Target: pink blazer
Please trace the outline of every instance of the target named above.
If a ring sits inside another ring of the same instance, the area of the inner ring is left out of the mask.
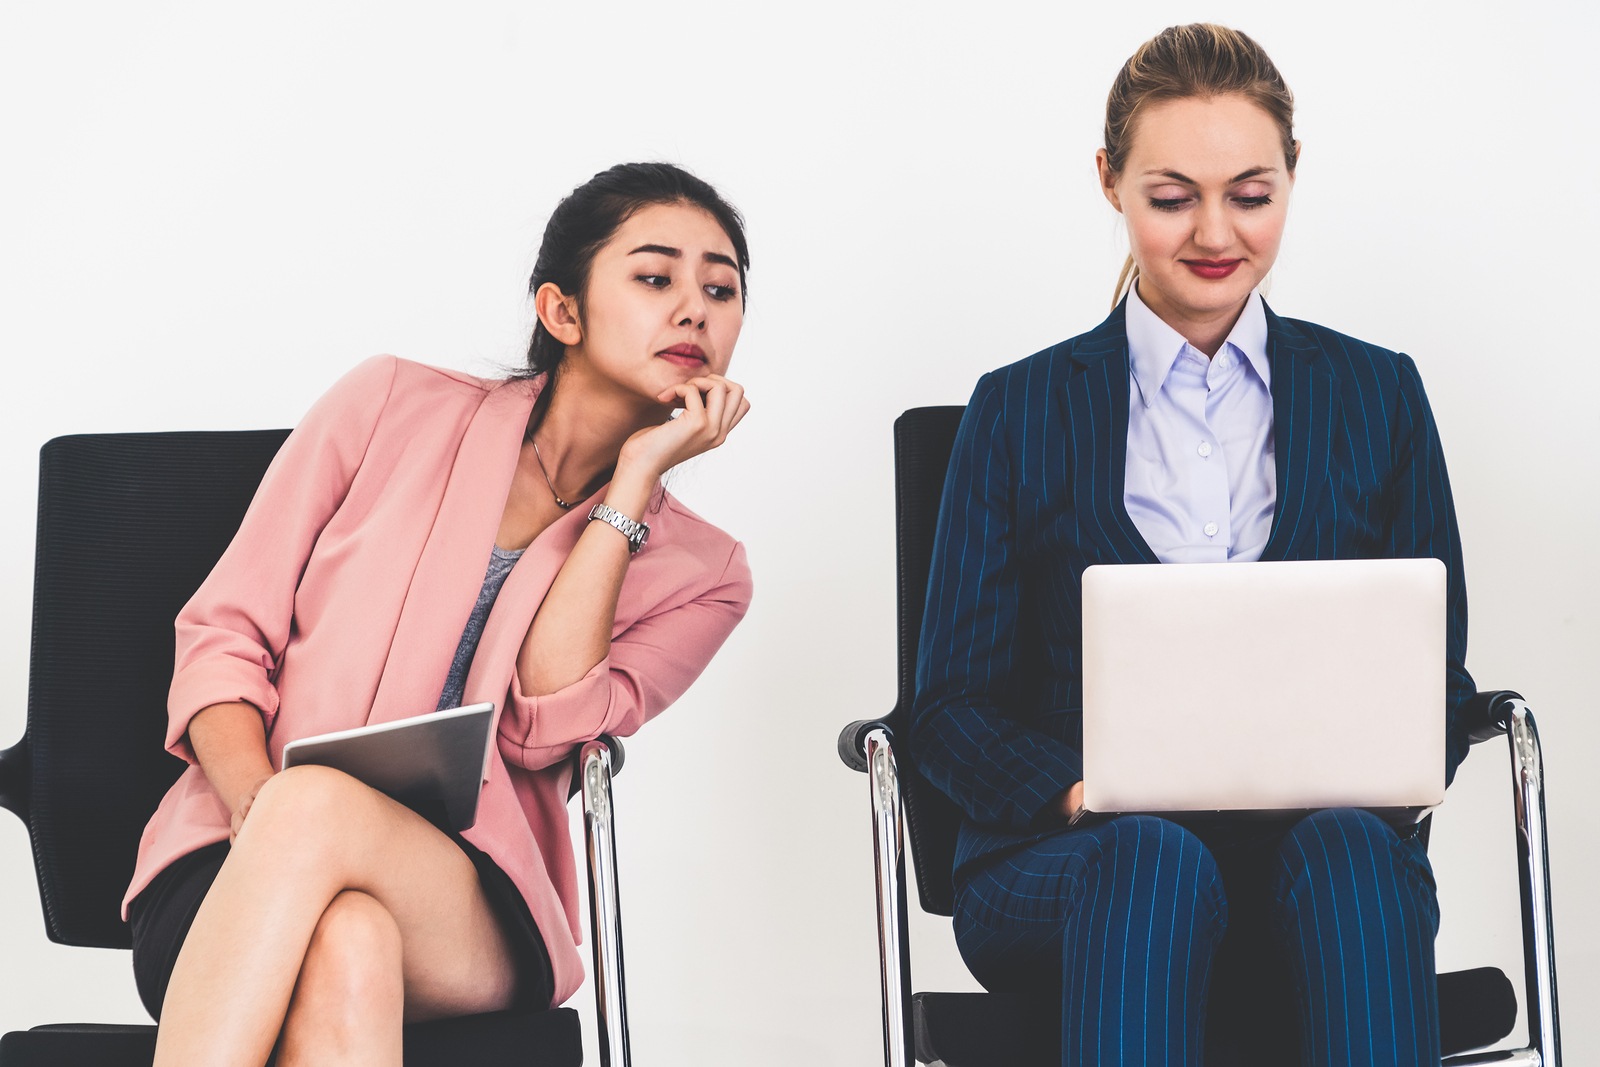
[[[145,831],[125,905],[174,859],[228,836],[229,814],[196,763],[185,736],[192,716],[213,703],[243,700],[262,709],[274,766],[290,739],[433,711],[481,585],[539,383],[487,381],[386,356],[360,364],[320,399],[287,441],[266,474],[234,541],[176,621],[176,666],[169,701],[168,749],[192,763],[166,795]],[[463,835],[498,862],[522,892],[548,946],[559,1004],[582,983],[576,866],[566,810],[571,752],[601,732],[629,735],[684,693],[743,616],[752,590],[742,545],[664,494],[646,547],[630,563],[618,604],[610,654],[582,679],[553,694],[533,698],[521,693],[514,664],[533,615],[584,527],[591,501],[574,508],[540,535],[514,567],[494,605],[466,682],[465,703],[494,701],[498,712],[498,758],[492,759],[475,826]]]

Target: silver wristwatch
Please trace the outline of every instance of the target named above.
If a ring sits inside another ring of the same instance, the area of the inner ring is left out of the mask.
[[[636,553],[645,545],[651,528],[643,522],[636,522],[620,512],[604,504],[596,504],[590,512],[588,518],[604,522],[616,529],[628,539],[630,554]]]

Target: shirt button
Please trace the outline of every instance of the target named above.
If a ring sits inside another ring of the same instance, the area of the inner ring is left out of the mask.
[[[1198,446],[1198,453],[1201,457],[1206,458],[1210,456],[1212,452],[1212,447],[1210,443],[1206,441],[1201,441]]]
[[[1219,528],[1217,522],[1207,522],[1203,528],[1204,533],[1207,537],[1211,537],[1215,536]]]

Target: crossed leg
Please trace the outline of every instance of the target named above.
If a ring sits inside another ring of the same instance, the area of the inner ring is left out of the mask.
[[[412,811],[338,771],[308,765],[280,773],[263,786],[179,953],[163,1004],[155,1067],[185,1064],[260,1066],[282,1035],[279,1063],[400,1064],[401,1021],[500,1010],[512,1003],[516,969],[503,933],[481,889],[474,865],[455,843]]]

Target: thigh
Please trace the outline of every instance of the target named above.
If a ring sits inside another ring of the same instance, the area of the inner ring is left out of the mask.
[[[989,989],[1036,992],[1062,989],[1064,969],[1104,966],[1106,953],[1144,952],[1144,945],[1187,943],[1192,935],[1212,943],[1225,925],[1228,907],[1213,859],[1196,837],[1174,823],[1148,816],[1124,816],[1090,826],[1054,834],[994,860],[958,878],[954,924],[959,948],[974,975]],[[1116,946],[1099,944],[1094,932],[1105,935],[1118,930]]]
[[[1296,960],[1325,955],[1341,964],[1358,965],[1376,974],[1402,974],[1430,962],[1439,918],[1436,885],[1426,851],[1414,828],[1399,832],[1372,813],[1356,809],[1325,809],[1295,824],[1277,850],[1270,902],[1274,929],[1287,956]]]
[[[151,1017],[159,1021],[167,985],[179,952],[197,913],[227,857],[229,845],[221,841],[181,857],[161,871],[129,905],[133,965],[138,995]]]
[[[483,891],[499,923],[513,956],[516,975],[515,1007],[532,1010],[542,1010],[550,1007],[555,995],[553,968],[544,939],[521,892],[505,871],[488,855],[456,834],[450,834],[474,865]]]
[[[1271,923],[1299,996],[1307,1062],[1438,1062],[1438,1021],[1434,945],[1439,916],[1435,885],[1424,848],[1413,832],[1399,833],[1371,813],[1350,808],[1316,812],[1293,827],[1278,851]]]
[[[505,1008],[513,1001],[518,964],[503,923],[480,879],[477,866],[455,841],[411,810],[342,773],[321,767],[298,767],[278,774],[262,788],[213,887],[212,896],[224,896],[218,907],[255,907],[281,914],[289,927],[304,926],[307,941],[323,907],[344,890],[360,890],[377,900],[392,915],[400,931],[408,1018],[425,1018]]]

